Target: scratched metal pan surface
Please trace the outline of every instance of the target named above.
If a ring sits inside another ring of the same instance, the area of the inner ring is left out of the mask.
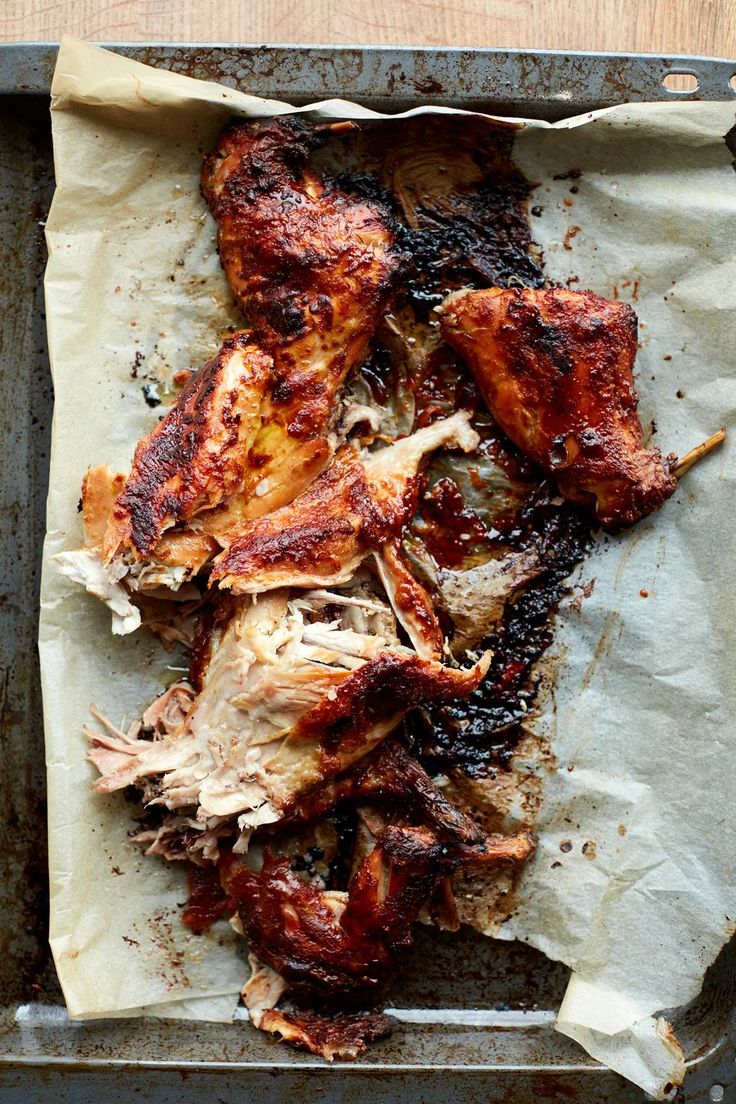
[[[54,187],[47,97],[56,51],[51,45],[0,46],[0,641],[0,856],[0,1100],[12,1102],[150,1099],[159,1102],[320,1100],[326,1104],[345,1099],[444,1102],[608,1101],[629,1104],[642,1099],[641,1092],[587,1058],[572,1042],[553,1032],[553,1018],[566,984],[566,970],[526,946],[488,941],[469,931],[453,937],[421,929],[393,997],[400,1018],[392,1038],[374,1046],[361,1061],[332,1067],[279,1045],[239,1023],[228,1025],[125,1021],[72,1024],[66,1018],[46,940],[47,894],[43,739],[36,645],[38,589],[52,406],[42,303],[43,223]],[[139,60],[299,103],[335,95],[391,111],[427,101],[551,119],[628,100],[675,99],[661,82],[669,71],[694,74],[699,87],[681,98],[725,99],[735,94],[730,84],[736,63],[716,59],[497,51],[319,47],[174,46],[117,47]],[[736,1100],[733,1036],[736,949],[729,946],[709,973],[701,997],[673,1018],[691,1067],[681,1101]]]

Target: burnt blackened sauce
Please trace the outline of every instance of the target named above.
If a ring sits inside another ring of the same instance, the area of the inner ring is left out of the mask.
[[[465,502],[458,485],[448,478],[438,480],[421,499],[421,516],[414,529],[438,568],[460,569],[470,550],[485,557],[534,547],[545,565],[543,573],[508,601],[501,622],[478,649],[492,648],[494,655],[488,677],[468,699],[415,711],[408,724],[416,753],[430,773],[459,769],[476,776],[508,764],[535,699],[541,679],[540,659],[553,640],[555,612],[568,589],[568,575],[587,553],[591,527],[584,515],[557,495],[556,489],[505,437],[488,416],[474,382],[464,364],[443,344],[429,356],[419,379],[412,381],[417,429],[462,408],[470,411],[482,441],[480,450],[491,457],[512,477],[530,485],[525,501],[502,517],[495,514],[491,530]],[[546,281],[532,237],[526,207],[532,186],[512,163],[513,131],[488,132],[494,155],[484,163],[494,166],[474,188],[464,185],[444,196],[441,206],[416,207],[409,227],[395,198],[374,173],[343,174],[338,183],[345,190],[386,204],[392,210],[403,266],[398,307],[409,307],[418,323],[438,326],[431,313],[450,291],[460,287],[543,286]],[[390,355],[379,343],[363,373],[377,402],[385,401],[385,382],[390,376]]]

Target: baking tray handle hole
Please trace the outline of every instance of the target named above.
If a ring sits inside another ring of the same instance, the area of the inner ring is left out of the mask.
[[[700,85],[700,81],[697,75],[694,71],[676,70],[670,70],[663,78],[662,83],[664,87],[668,92],[677,94],[690,93],[696,92]]]

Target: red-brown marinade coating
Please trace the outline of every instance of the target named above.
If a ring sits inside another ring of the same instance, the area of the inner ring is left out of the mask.
[[[401,503],[388,496],[377,502],[358,454],[347,445],[337,455],[333,464],[316,479],[313,485],[292,503],[244,526],[232,546],[217,559],[211,577],[238,592],[247,589],[269,589],[282,584],[299,585],[298,577],[304,572],[316,585],[321,578],[330,579],[335,573],[344,571],[347,579],[370,549],[376,549],[402,530],[416,502],[417,479],[409,479]]]
[[[236,298],[243,308],[259,344],[274,357],[275,375],[264,416],[264,430],[251,457],[255,469],[260,469],[261,490],[270,510],[292,499],[326,465],[333,451],[327,433],[336,415],[336,396],[348,372],[361,360],[391,294],[400,259],[395,247],[390,215],[382,205],[348,196],[329,184],[307,166],[310,151],[322,141],[324,130],[301,119],[290,118],[235,125],[221,135],[215,150],[204,160],[201,188],[218,226],[219,255]],[[282,451],[298,443],[287,470],[281,470]]]
[[[438,877],[451,865],[447,850],[428,829],[387,828],[381,833],[374,848],[351,881],[344,910],[338,915],[323,893],[292,870],[289,857],[276,857],[266,850],[261,871],[255,872],[232,856],[221,861],[221,874],[224,890],[235,901],[249,944],[259,959],[275,969],[289,985],[289,995],[299,1003],[325,1008],[370,1009],[382,1000],[398,953],[411,943],[412,925]]]
[[[289,997],[301,1004],[344,1010],[374,1008],[383,998],[401,952],[411,944],[413,923],[438,881],[464,863],[494,864],[524,860],[533,852],[533,842],[526,835],[503,840],[481,839],[476,845],[445,843],[432,828],[389,825],[379,832],[374,846],[353,875],[346,893],[333,895],[304,880],[292,869],[289,856],[275,856],[266,848],[261,869],[256,872],[231,853],[220,860],[220,874],[224,892],[233,900],[250,945],[257,957],[279,973],[287,984]]]
[[[637,317],[629,305],[619,302],[610,302],[590,292],[561,289],[491,289],[458,293],[443,305],[442,332],[448,342],[465,358],[493,416],[512,441],[555,479],[563,495],[574,503],[592,508],[601,524],[613,530],[629,525],[660,507],[677,485],[669,462],[656,447],[645,448],[632,371],[637,349]]]
[[[298,721],[290,733],[290,740],[316,740],[321,745],[325,774],[334,773],[333,757],[337,759],[364,744],[366,732],[375,726],[397,720],[410,709],[420,704],[464,696],[476,688],[485,673],[490,657],[468,669],[451,668],[415,655],[386,651],[357,669],[335,687],[333,696],[324,698]]]
[[[210,863],[200,865],[190,861],[187,865],[187,875],[188,887],[187,904],[182,914],[182,922],[197,935],[206,931],[218,920],[232,916],[235,911],[235,905],[223,890],[216,866]]]
[[[189,522],[197,513],[215,507],[242,490],[246,475],[248,451],[261,425],[260,403],[272,370],[272,359],[252,343],[248,334],[240,331],[226,339],[217,355],[193,374],[177,401],[161,421],[136,447],[130,475],[116,500],[102,547],[106,557],[112,557],[120,548],[131,550],[140,558],[150,555],[164,532],[179,523]]]

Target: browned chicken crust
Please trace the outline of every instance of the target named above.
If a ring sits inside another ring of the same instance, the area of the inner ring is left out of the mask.
[[[660,507],[677,486],[669,458],[663,458],[658,447],[645,448],[632,371],[637,349],[637,318],[628,304],[607,301],[594,294],[563,289],[493,289],[464,292],[449,297],[443,305],[442,332],[449,343],[465,358],[495,419],[514,443],[554,477],[563,495],[571,501],[593,509],[600,523],[611,530],[629,525]]]
[[[391,803],[414,823],[421,822],[435,832],[438,838],[457,849],[458,854],[476,862],[521,861],[529,857],[534,847],[532,835],[523,832],[513,836],[490,836],[484,833],[476,822],[449,801],[423,768],[396,739],[390,737],[344,774],[328,779],[304,794],[290,806],[285,819],[291,824],[312,820],[324,815],[343,801]]]
[[[191,377],[178,400],[155,429],[138,443],[126,485],[116,499],[104,539],[103,554],[108,561],[120,550],[131,551],[139,560],[150,555],[165,531],[217,506],[243,490],[248,470],[249,452],[262,423],[261,407],[264,392],[272,374],[272,359],[251,342],[249,335],[241,331],[226,339],[219,352]]]
[[[477,664],[467,669],[444,666],[432,660],[387,650],[352,673],[336,687],[333,696],[326,696],[296,724],[291,735],[292,740],[312,741],[320,747],[322,777],[327,778],[366,750],[367,734],[390,732],[408,710],[420,704],[457,698],[472,693],[486,673],[491,655],[487,652]]]
[[[261,1012],[257,1026],[260,1030],[277,1035],[281,1039],[300,1049],[305,1049],[330,1061],[337,1057],[345,1059],[354,1058],[366,1051],[368,1043],[386,1036],[391,1030],[391,1020],[385,1015],[375,1012],[339,1013],[333,1016],[319,1014],[307,1009],[295,1009],[285,1010],[274,1008]]]
[[[256,593],[282,586],[339,585],[350,580],[364,559],[373,554],[379,574],[395,612],[419,652],[426,656],[440,656],[444,638],[427,594],[408,569],[399,546],[402,532],[417,508],[420,467],[425,456],[445,444],[469,451],[477,445],[478,437],[464,412],[458,413],[363,457],[352,446],[344,446],[328,469],[294,502],[267,516],[243,526],[237,538],[215,562],[212,579],[237,594]]]
[[[224,132],[202,168],[202,191],[218,224],[218,242],[222,263],[236,297],[246,313],[258,343],[273,357],[276,372],[264,407],[264,423],[253,453],[253,469],[246,491],[246,499],[259,487],[260,515],[292,500],[323,469],[333,452],[328,432],[336,417],[336,394],[350,369],[360,362],[389,297],[399,261],[387,211],[381,205],[346,196],[306,166],[311,149],[320,143],[325,129],[294,118],[239,124]]]
[[[236,594],[257,593],[280,587],[336,586],[349,581],[365,558],[374,555],[377,570],[395,612],[420,655],[439,657],[443,650],[443,634],[427,594],[411,574],[400,550],[400,538],[417,507],[420,466],[425,456],[445,444],[469,450],[477,445],[478,437],[464,412],[458,413],[363,457],[350,445],[344,447],[327,470],[293,502],[266,516],[244,525],[230,547],[217,558],[210,578]]]

